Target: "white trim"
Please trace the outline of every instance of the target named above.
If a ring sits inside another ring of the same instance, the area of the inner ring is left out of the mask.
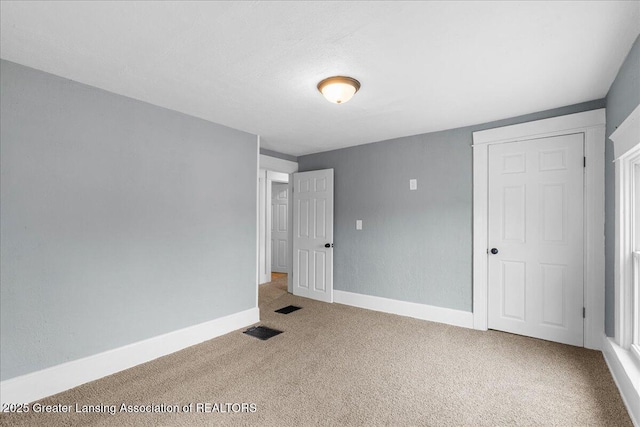
[[[247,310],[124,346],[94,355],[0,382],[0,395],[2,403],[28,403],[98,379],[152,360],[259,322],[259,311],[256,307]]]
[[[292,247],[293,237],[293,211],[294,207],[293,198],[293,174],[289,174],[288,191],[289,196],[288,211],[287,215],[288,221],[287,227],[288,229],[288,234],[287,238],[290,243],[289,247],[292,249],[289,252],[288,266],[287,277],[287,285],[289,293],[293,293],[293,251]]]
[[[280,183],[288,183],[289,181],[289,174],[287,173],[279,172],[275,171],[267,170],[267,179],[273,182]]]
[[[606,128],[602,127],[589,128],[585,130],[585,154],[587,165],[585,169],[584,182],[585,187],[584,196],[584,225],[585,229],[584,242],[584,281],[584,301],[587,315],[584,320],[584,347],[592,349],[601,349],[601,336],[604,332],[605,316],[605,236],[604,231],[605,157]]]
[[[614,143],[614,159],[620,158],[636,145],[640,139],[640,104],[634,110],[615,131],[611,134],[610,138]]]
[[[615,192],[616,197],[615,222],[615,254],[614,271],[615,293],[615,342],[626,350],[632,344],[633,323],[633,259],[631,255],[634,250],[633,210],[634,206],[634,181],[635,165],[640,163],[640,107],[637,107],[631,114],[618,128],[619,129],[610,136],[614,144],[615,160]]]
[[[380,297],[342,291],[334,289],[334,303],[343,304],[367,309],[430,321],[468,328],[473,328],[473,314],[470,312],[428,305],[397,300]]]
[[[624,403],[633,423],[636,427],[640,427],[640,369],[627,350],[625,350],[616,344],[612,339],[603,335],[602,347],[603,355],[614,380],[619,390]]]
[[[473,135],[473,145],[491,144],[502,142],[511,142],[519,140],[525,140],[564,134],[583,132],[585,128],[606,126],[606,119],[605,108],[589,111],[518,124],[474,132]]]
[[[473,324],[475,329],[487,330],[487,276],[488,190],[488,148],[490,144],[536,139],[573,133],[585,133],[585,155],[587,159],[587,166],[585,170],[585,273],[585,305],[587,312],[584,327],[584,347],[600,350],[604,328],[604,157],[606,109],[599,109],[590,111],[476,132],[473,132]]]
[[[263,169],[259,169],[259,173],[258,184],[259,188],[258,205],[258,247],[259,253],[258,257],[259,261],[258,272],[258,279],[259,285],[270,281],[270,278],[267,274],[267,244],[266,237],[267,215],[267,193],[267,179],[266,177],[267,171]]]
[[[637,250],[633,252],[633,280],[632,285],[633,291],[632,310],[633,320],[632,318],[633,325],[640,325],[640,251]],[[630,349],[638,361],[640,362],[640,328],[632,328],[633,332]],[[640,203],[640,199],[636,202]],[[637,236],[637,232],[633,234]],[[636,174],[638,170],[636,167]]]
[[[293,173],[298,171],[298,163],[261,154],[259,156],[259,168],[264,169],[281,172],[289,174]]]
[[[256,171],[256,293],[255,298],[257,308],[259,304],[259,296],[260,272],[260,199],[260,166],[259,168],[260,160],[260,137],[258,134],[256,137],[257,144],[256,145],[256,160],[257,164]]]
[[[632,254],[634,250],[634,224],[632,219],[634,208],[635,165],[640,163],[640,104],[625,120],[609,138],[613,141],[615,168],[615,260],[614,267],[615,289],[615,339],[604,337],[603,345],[605,358],[635,426],[640,426],[640,361],[637,350],[633,345],[634,285],[634,266],[635,258]]]
[[[488,146],[473,146],[473,262],[472,273],[473,317],[474,329],[488,330],[488,305],[487,301],[488,295],[487,281],[488,275],[488,261],[486,251],[479,248],[488,248],[488,170]]]
[[[633,250],[632,217],[633,200],[631,188],[633,181],[633,164],[634,160],[633,152],[631,156],[624,156],[615,160],[615,190],[616,194],[615,225],[615,259],[614,263],[615,303],[615,342],[623,348],[628,348],[632,340],[632,317],[633,313],[632,306],[633,262],[630,255]]]
[[[265,270],[266,282],[271,282],[272,278],[272,255],[271,238],[272,216],[272,210],[271,206],[272,200],[272,181],[269,179],[270,171],[266,171],[264,210],[265,208],[264,240],[265,258]]]

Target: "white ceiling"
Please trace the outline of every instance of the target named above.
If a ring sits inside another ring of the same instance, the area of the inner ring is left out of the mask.
[[[604,97],[640,29],[640,1],[503,2],[107,2],[0,2],[0,57],[103,89],[260,135],[263,147],[295,156],[381,140],[487,122]],[[315,89],[320,79],[337,74],[352,76],[362,82],[362,89],[348,104],[330,105]]]

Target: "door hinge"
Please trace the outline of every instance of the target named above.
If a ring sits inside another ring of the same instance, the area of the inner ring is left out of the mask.
[[[586,309],[587,308],[583,307],[583,313],[582,311],[583,317],[584,318],[586,318]]]
[[[586,157],[583,157],[583,167],[586,167]]]

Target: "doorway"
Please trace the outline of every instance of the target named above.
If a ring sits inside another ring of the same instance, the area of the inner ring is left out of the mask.
[[[278,271],[286,273],[290,272],[287,259],[291,255],[282,251],[289,252],[290,245],[290,208],[288,202],[285,198],[289,196],[289,174],[261,169],[259,173],[259,237],[258,241],[259,247],[259,264],[258,279],[259,284],[269,283],[272,279],[273,256],[278,257],[278,250],[281,254]],[[274,221],[274,196],[276,200],[280,197],[280,204],[286,210],[276,212]],[[279,185],[288,190],[274,195],[274,185]],[[273,242],[274,231],[277,242]],[[284,232],[277,232],[278,229],[284,229]],[[275,221],[280,222],[279,226]]]
[[[490,243],[490,220],[495,219],[489,205],[490,150],[494,147],[527,141],[533,143],[546,141],[550,138],[576,134],[582,135],[584,152],[582,167],[583,184],[580,189],[571,191],[582,193],[582,229],[583,249],[581,254],[582,262],[582,297],[578,294],[571,297],[578,308],[579,318],[573,322],[582,322],[582,345],[592,349],[601,349],[604,329],[604,155],[606,116],[605,109],[594,110],[498,128],[473,132],[473,320],[475,329],[484,330],[489,329],[490,287],[503,285],[500,278],[490,277],[489,263],[493,262],[500,263],[500,258],[492,259],[491,249],[496,249],[500,254],[500,248]],[[545,316],[558,324],[558,318],[564,315],[559,310],[560,305],[550,305],[547,310],[557,310],[544,313],[545,307],[538,301],[533,309],[539,313],[537,328]],[[514,317],[519,317],[527,307],[522,308],[522,299],[513,287],[509,303],[512,307],[507,310]],[[544,272],[552,282],[562,282],[564,273],[554,267]],[[508,273],[517,278],[526,276],[526,265],[523,271],[513,264],[511,271],[497,270],[504,277]],[[519,161],[517,157],[505,160],[508,164],[502,168],[517,170]],[[558,188],[548,187],[550,199],[560,194]],[[549,162],[560,162],[562,155],[541,160]],[[520,200],[514,189],[507,191],[514,201]],[[552,215],[553,211],[538,211],[537,216]],[[517,216],[516,202],[508,208]],[[539,164],[544,153],[533,156]],[[507,230],[515,240],[516,228]],[[516,333],[530,335],[530,331],[522,330]],[[526,295],[526,291],[520,286],[521,295]],[[539,232],[532,238],[540,239]],[[514,301],[519,301],[518,312]],[[544,337],[553,340],[558,338]]]
[[[272,280],[275,278],[274,273],[286,274],[288,271],[291,246],[289,241],[288,214],[288,208],[290,196],[288,183],[272,182],[271,215],[271,262]]]

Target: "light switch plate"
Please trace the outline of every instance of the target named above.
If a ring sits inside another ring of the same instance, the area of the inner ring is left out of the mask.
[[[417,190],[417,179],[410,179],[410,183],[409,181],[410,186],[410,190]]]
[[[362,220],[356,220],[356,230],[362,230]]]

